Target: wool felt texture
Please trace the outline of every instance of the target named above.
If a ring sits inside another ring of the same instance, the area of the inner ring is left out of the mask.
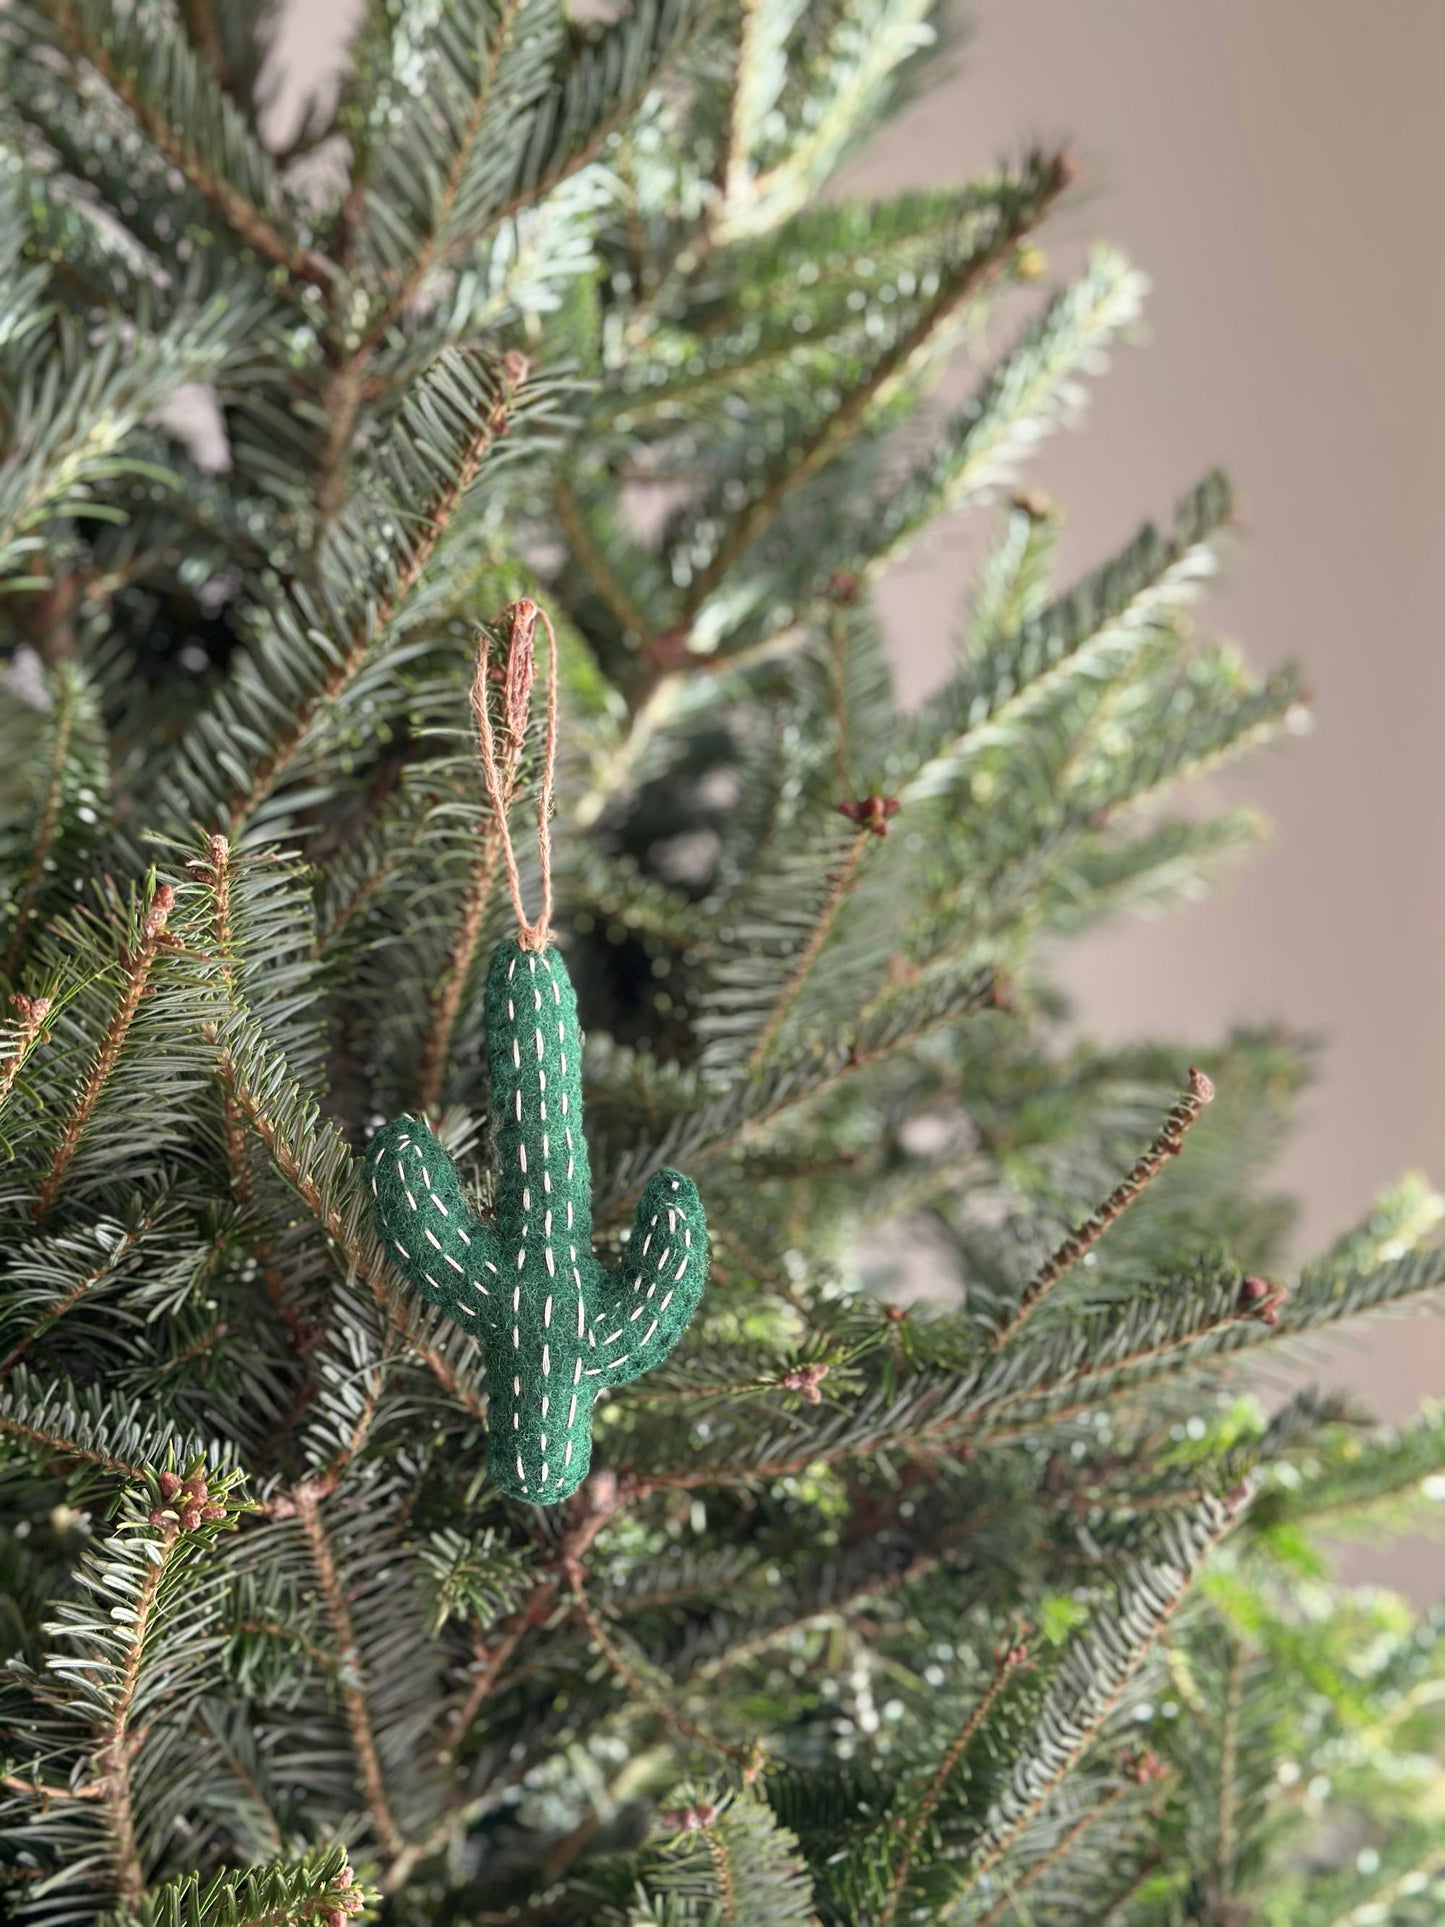
[[[388,1253],[423,1296],[476,1336],[485,1350],[489,1384],[489,1473],[510,1496],[553,1505],[576,1491],[590,1467],[592,1403],[601,1391],[634,1379],[669,1357],[703,1294],[709,1262],[705,1215],[695,1185],[675,1170],[660,1170],[646,1187],[619,1270],[611,1274],[591,1253],[591,1179],[582,1119],[581,1042],[573,985],[558,951],[501,944],[489,969],[484,1004],[499,1182],[494,1226],[485,1225],[468,1206],[450,1158],[423,1122],[404,1116],[379,1130],[366,1157],[376,1223]]]

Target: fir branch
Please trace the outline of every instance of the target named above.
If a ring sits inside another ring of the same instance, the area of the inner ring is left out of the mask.
[[[130,1736],[130,1722],[144,1654],[159,1593],[168,1565],[183,1542],[179,1529],[167,1528],[161,1531],[155,1558],[148,1560],[129,1615],[129,1641],[107,1727],[96,1733],[101,1743],[97,1756],[100,1788],[112,1841],[115,1880],[119,1893],[129,1903],[141,1898],[146,1884],[135,1835],[132,1793],[131,1766],[138,1739]]]
[[[124,1047],[159,952],[168,941],[166,926],[176,895],[169,884],[157,885],[141,921],[139,945],[120,959],[126,986],[115,1008],[97,1054],[67,1116],[30,1212],[37,1223],[47,1216],[54,1205],[70,1165]]]
[[[9,1001],[16,1017],[0,1034],[0,1106],[7,1100],[18,1076],[32,1052],[49,1035],[45,1025],[53,1007],[53,999],[46,997],[32,998],[17,992]]]
[[[770,1054],[779,1031],[804,988],[815,965],[852,890],[866,848],[873,840],[867,827],[859,827],[841,863],[827,877],[827,893],[807,939],[792,966],[747,1059],[744,1075],[758,1075]]]
[[[73,60],[85,60],[123,102],[151,142],[243,241],[295,278],[328,292],[335,273],[330,263],[286,233],[252,195],[205,160],[196,131],[222,129],[238,152],[247,153],[252,180],[265,182],[269,171],[262,151],[251,142],[232,104],[224,99],[213,76],[184,44],[170,42],[145,9],[120,14],[107,0],[41,0],[57,26],[62,44]],[[147,72],[155,91],[147,93],[139,79]],[[189,105],[186,115],[175,110],[182,99]]]
[[[34,1392],[24,1375],[0,1393],[0,1434],[17,1440],[44,1456],[72,1461],[130,1481],[143,1480],[147,1469],[146,1459],[135,1455],[138,1428],[131,1419],[128,1401],[111,1401],[109,1411],[98,1401],[92,1399],[89,1411],[71,1386],[60,1380]],[[126,1456],[107,1443],[107,1418],[116,1427],[127,1450]]]
[[[1074,1824],[1066,1830],[1048,1851],[1040,1856],[1028,1869],[977,1922],[977,1927],[994,1927],[1012,1912],[1018,1912],[1022,1921],[1030,1918],[1028,1909],[1019,1905],[1022,1896],[1045,1874],[1068,1856],[1076,1844],[1103,1824],[1116,1807],[1133,1789],[1125,1780],[1110,1791],[1097,1805],[1084,1812]]]
[[[1184,1137],[1214,1094],[1212,1082],[1199,1070],[1190,1068],[1190,1089],[1180,1097],[1153,1142],[1107,1199],[1064,1240],[1025,1289],[1013,1311],[1005,1317],[995,1333],[994,1344],[999,1350],[1013,1339],[1070,1270],[1125,1213],[1172,1158],[1181,1152]]]
[[[46,1333],[103,1281],[116,1275],[151,1230],[152,1218],[146,1214],[126,1228],[99,1264],[85,1272],[65,1291],[48,1305],[0,1362],[0,1379],[4,1378],[19,1364],[33,1344]]]
[[[933,345],[958,314],[1005,267],[1021,240],[1044,216],[1074,178],[1074,166],[1067,154],[1035,158],[1029,173],[1018,182],[1010,204],[1000,209],[994,233],[940,281],[939,290],[912,324],[875,363],[865,379],[846,392],[838,406],[789,453],[789,458],[733,521],[711,558],[688,587],[684,600],[684,614],[695,615],[734,566],[771,525],[791,495],[831,460],[858,433],[875,407]]]
[[[349,1730],[367,1810],[380,1845],[392,1858],[404,1852],[406,1843],[392,1813],[382,1775],[366,1696],[362,1665],[347,1600],[321,1514],[321,1504],[316,1489],[308,1483],[293,1488],[291,1496],[306,1537],[342,1665],[341,1687]]]
[[[1069,1646],[1049,1691],[1033,1737],[1014,1763],[1008,1785],[993,1806],[956,1900],[961,1900],[998,1866],[1031,1818],[1051,1800],[1062,1782],[1096,1740],[1161,1634],[1184,1603],[1196,1571],[1241,1515],[1251,1495],[1246,1487],[1226,1500],[1211,1498],[1172,1526],[1162,1557],[1139,1559],[1126,1573],[1115,1605],[1098,1611],[1093,1624]]]
[[[563,1573],[570,1588],[572,1604],[607,1663],[634,1700],[647,1708],[662,1724],[687,1743],[732,1761],[751,1777],[760,1769],[762,1757],[760,1741],[747,1748],[736,1746],[700,1728],[675,1709],[620,1648],[607,1629],[587,1594],[580,1566],[574,1560]]]
[[[0,975],[12,983],[22,956],[31,919],[47,875],[61,813],[65,777],[81,688],[73,676],[62,672],[56,676],[51,751],[40,818],[34,838],[30,862],[13,910],[11,934],[0,968]],[[10,1088],[8,1077],[0,1090],[1,1096]]]
[[[993,1672],[985,1689],[940,1760],[906,1826],[893,1871],[892,1885],[879,1917],[880,1927],[891,1927],[908,1885],[915,1856],[929,1823],[962,1758],[989,1717],[998,1698],[1017,1669],[1029,1663],[1029,1651],[1024,1641],[1026,1630],[1022,1628],[1007,1638],[995,1657]]]
[[[248,768],[246,784],[232,791],[225,824],[230,837],[237,835],[296,757],[315,716],[326,705],[335,701],[359,672],[373,648],[413,591],[506,419],[506,404],[501,401],[475,425],[458,450],[453,473],[421,514],[420,527],[405,546],[392,583],[357,624],[341,649],[331,652],[329,671],[319,684],[304,694],[270,743]]]

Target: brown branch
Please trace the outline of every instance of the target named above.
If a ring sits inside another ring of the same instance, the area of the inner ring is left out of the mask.
[[[65,767],[75,723],[76,693],[70,674],[61,672],[55,703],[55,735],[47,781],[45,804],[34,839],[30,863],[16,901],[13,926],[0,971],[7,980],[13,979],[22,955],[30,921],[46,876],[46,866],[54,845],[62,797]]]
[[[270,750],[261,756],[247,790],[232,803],[227,820],[227,834],[236,835],[297,754],[317,711],[340,695],[362,667],[377,636],[387,627],[415,586],[476,473],[495,436],[505,426],[506,402],[500,400],[473,432],[455,471],[423,518],[423,529],[414,539],[391,590],[380,598],[371,614],[362,618],[324,684],[301,701]]]
[[[695,613],[750,546],[770,526],[789,496],[826,465],[859,430],[872,408],[929,348],[962,306],[977,295],[1010,259],[1023,235],[1037,223],[1073,179],[1073,168],[1066,156],[1055,157],[1035,195],[1004,221],[991,241],[942,279],[936,295],[914,322],[879,359],[865,380],[849,390],[833,413],[817,426],[759,494],[741,511],[711,559],[690,586],[683,605],[689,614]]]
[[[724,1843],[711,1826],[703,1825],[698,1829],[713,1861],[718,1880],[721,1927],[736,1927],[737,1918],[736,1903],[736,1890],[730,1861]]]
[[[1248,1658],[1243,1642],[1235,1641],[1225,1685],[1225,1697],[1221,1726],[1219,1782],[1219,1821],[1217,1843],[1217,1891],[1221,1902],[1228,1897],[1234,1886],[1236,1811],[1235,1773],[1237,1764],[1238,1722]]]
[[[764,1063],[778,1032],[801,992],[829,936],[853,885],[869,836],[867,828],[860,828],[853,838],[842,864],[828,879],[828,895],[808,938],[748,1058],[744,1075],[756,1074]]]
[[[342,1668],[341,1683],[348,1725],[365,1799],[380,1845],[389,1856],[399,1855],[407,1845],[392,1813],[386,1793],[362,1681],[362,1664],[347,1600],[321,1516],[319,1500],[314,1486],[303,1484],[295,1487],[292,1494],[307,1541],[336,1639]]]
[[[1000,1324],[993,1340],[1000,1349],[1018,1333],[1062,1279],[1081,1258],[1130,1207],[1172,1158],[1181,1152],[1184,1138],[1214,1094],[1212,1083],[1205,1074],[1191,1066],[1188,1091],[1182,1094],[1150,1146],[1106,1200],[1064,1240],[1024,1291],[1013,1313]]]
[[[742,136],[742,111],[751,74],[750,64],[761,8],[758,0],[739,0],[739,17],[737,47],[728,104],[714,177],[714,184],[718,192],[720,215],[737,198],[743,182],[749,157]]]
[[[566,1574],[571,1590],[574,1607],[612,1670],[627,1689],[632,1699],[645,1705],[660,1722],[686,1742],[728,1759],[754,1773],[759,1763],[760,1741],[747,1748],[736,1746],[699,1727],[668,1705],[655,1688],[640,1674],[614,1642],[588,1597],[579,1565],[572,1561]]]
[[[638,1494],[638,1489],[596,1472],[582,1490],[583,1503],[533,1587],[502,1628],[495,1642],[482,1658],[480,1670],[474,1675],[466,1698],[454,1712],[442,1741],[443,1758],[450,1758],[481,1706],[494,1690],[499,1676],[524,1636],[547,1620],[556,1603],[566,1574],[580,1568],[597,1535],[613,1514]]]
[[[946,1750],[926,1788],[921,1805],[906,1829],[895,1870],[890,1894],[879,1917],[880,1927],[890,1927],[903,1897],[920,1840],[958,1764],[992,1710],[1002,1690],[1019,1667],[1028,1661],[1028,1650],[1021,1642],[1024,1627],[995,1655],[994,1670],[985,1691]]]
[[[214,175],[204,166],[172,121],[144,100],[135,74],[118,67],[105,43],[88,40],[71,4],[63,4],[56,9],[56,19],[64,45],[73,58],[86,60],[129,110],[145,134],[194,189],[213,206],[230,227],[262,256],[286,269],[294,277],[329,292],[333,283],[333,269],[322,256],[297,244],[230,182]]]
[[[27,1780],[20,1775],[4,1774],[0,1776],[0,1785],[19,1793],[40,1797],[45,1802],[56,1800],[90,1800],[104,1798],[104,1789],[101,1785],[93,1783],[77,1788],[65,1787]]]
[[[132,1805],[131,1764],[142,1735],[130,1735],[129,1724],[138,1685],[144,1646],[159,1587],[174,1550],[183,1541],[179,1530],[172,1529],[158,1536],[160,1557],[148,1562],[131,1610],[131,1635],[118,1696],[111,1705],[109,1727],[97,1759],[102,1771],[96,1783],[104,1802],[112,1840],[115,1881],[120,1896],[128,1902],[142,1898],[146,1884],[135,1833]]]
[[[617,621],[625,637],[630,635],[641,641],[648,633],[649,623],[614,573],[587,526],[575,493],[565,475],[559,473],[553,484],[553,501],[559,523],[571,549],[572,555],[592,584],[602,602]]]
[[[72,1160],[124,1046],[146,988],[156,956],[166,940],[166,924],[175,899],[171,885],[160,884],[142,920],[140,948],[120,959],[126,974],[126,989],[114,1012],[97,1055],[75,1101],[50,1160],[49,1167],[33,1205],[31,1215],[37,1223],[50,1212]]]

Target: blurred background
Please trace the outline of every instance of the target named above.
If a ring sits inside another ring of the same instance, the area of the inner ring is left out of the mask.
[[[1207,1041],[1237,1021],[1274,1019],[1321,1037],[1320,1075],[1278,1175],[1301,1203],[1301,1252],[1360,1216],[1383,1181],[1414,1165],[1445,1186],[1445,817],[1445,658],[1436,584],[1445,547],[1445,361],[1438,352],[1445,287],[1437,201],[1445,176],[1445,7],[1436,0],[1191,0],[971,0],[966,28],[935,81],[849,170],[850,192],[965,180],[1034,136],[1069,138],[1084,169],[1081,190],[1054,228],[1048,279],[1073,269],[1091,239],[1112,240],[1152,276],[1145,335],[1095,384],[1082,431],[1048,441],[1027,474],[1066,514],[1065,575],[1090,567],[1215,463],[1228,467],[1242,497],[1242,533],[1200,622],[1241,641],[1257,666],[1301,660],[1313,701],[1315,730],[1216,781],[1215,801],[1260,803],[1275,823],[1274,841],[1211,896],[1152,923],[1120,925],[1071,950],[1060,968],[1084,1029],[1107,1038],[1155,1033]],[[904,692],[916,698],[944,676],[961,617],[977,532],[969,522],[936,534],[885,586],[882,599]],[[1420,1316],[1355,1332],[1319,1355],[1319,1375],[1357,1386],[1384,1415],[1400,1416],[1445,1386],[1445,1318]],[[353,0],[292,0],[285,23],[282,115],[326,73],[354,18]],[[1369,1555],[1356,1569],[1436,1597],[1445,1587],[1445,1550],[1419,1545]]]

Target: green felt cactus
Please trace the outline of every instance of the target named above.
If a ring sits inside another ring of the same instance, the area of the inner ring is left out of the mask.
[[[593,1256],[590,1171],[582,1120],[581,1041],[574,990],[561,954],[547,942],[546,777],[542,797],[544,911],[536,926],[522,917],[509,841],[505,850],[522,933],[498,947],[489,971],[484,1002],[499,1183],[494,1225],[483,1224],[467,1203],[449,1156],[423,1121],[405,1116],[379,1130],[365,1160],[376,1221],[390,1257],[422,1294],[477,1337],[486,1352],[489,1386],[489,1468],[495,1483],[512,1496],[549,1505],[574,1493],[590,1467],[592,1405],[600,1392],[638,1377],[672,1353],[707,1283],[708,1247],[704,1212],[695,1185],[676,1171],[659,1170],[644,1192],[622,1262],[611,1273]],[[520,738],[530,677],[530,630],[515,620],[507,689]],[[487,778],[500,824],[510,799],[495,756],[483,676],[475,695]],[[527,654],[516,674],[519,629]],[[555,720],[549,734],[547,772],[552,762]]]

